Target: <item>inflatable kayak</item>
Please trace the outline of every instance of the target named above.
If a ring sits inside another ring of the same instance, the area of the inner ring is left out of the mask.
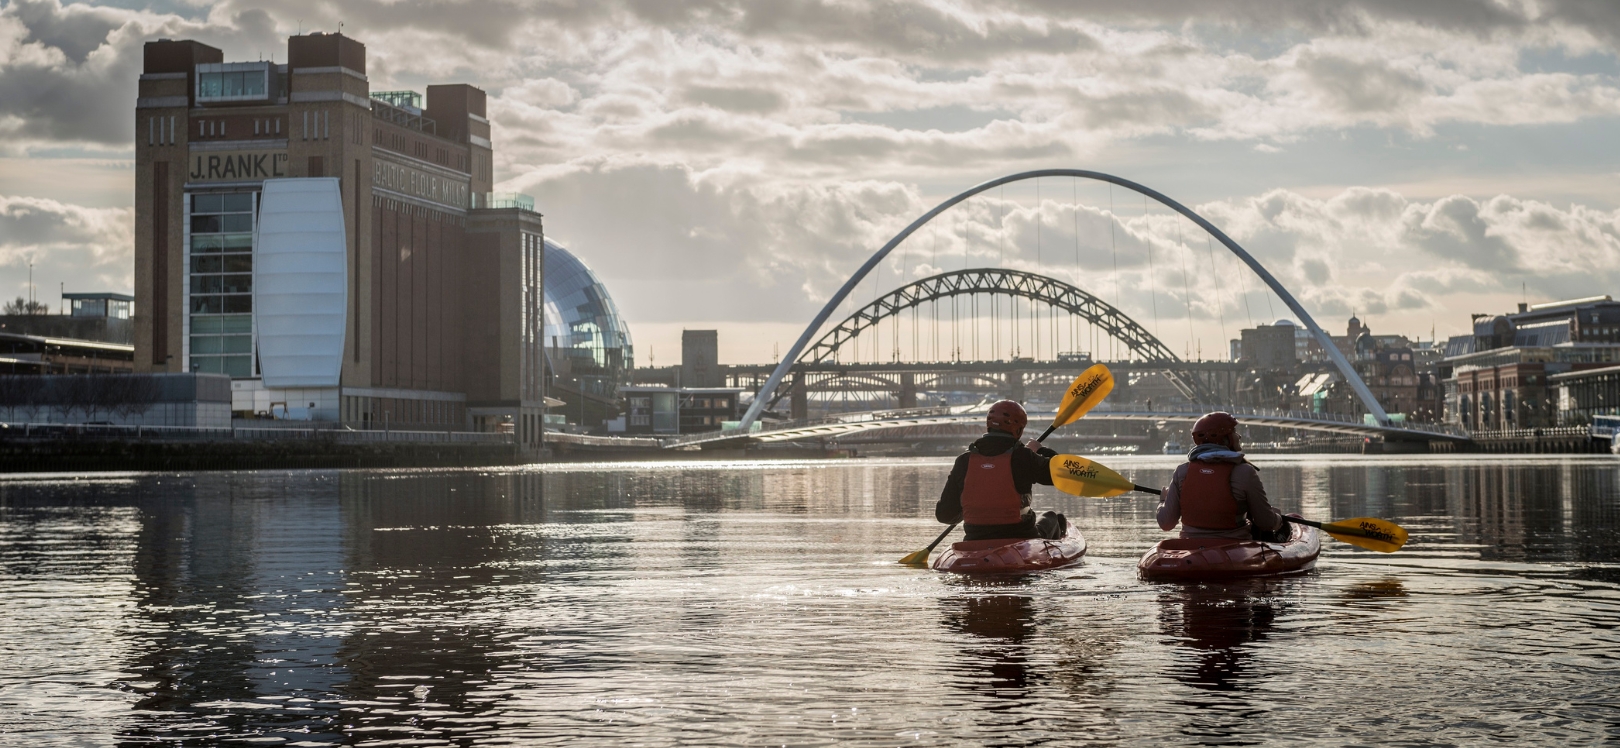
[[[958,542],[934,559],[931,565],[934,570],[976,574],[998,574],[1031,572],[1057,568],[1079,562],[1086,550],[1086,540],[1071,524],[1065,537],[1060,540],[1038,539],[1023,539],[1017,540],[999,539]]]
[[[1292,538],[1281,543],[1213,538],[1168,539],[1160,542],[1143,556],[1138,563],[1139,574],[1146,578],[1196,581],[1284,575],[1304,572],[1313,568],[1320,552],[1321,532],[1313,527],[1292,525]]]

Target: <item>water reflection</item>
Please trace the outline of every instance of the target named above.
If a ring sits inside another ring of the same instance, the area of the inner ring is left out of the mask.
[[[1366,603],[1378,604],[1387,601],[1397,600],[1409,597],[1405,585],[1399,578],[1385,577],[1380,579],[1364,581],[1353,584],[1343,590],[1341,597],[1347,605],[1356,605]]]
[[[349,540],[346,565],[352,578],[345,595],[351,614],[380,624],[356,628],[344,640],[337,658],[349,677],[336,689],[343,697],[345,730],[383,739],[456,739],[493,729],[503,692],[487,688],[510,654],[509,631],[498,613],[516,603],[506,592],[511,586],[538,582],[544,577],[540,566],[509,564],[512,559],[540,555],[544,542],[534,534],[510,532],[508,528],[541,523],[544,511],[541,476],[523,475],[471,482],[441,476],[404,482],[379,481],[369,476],[345,476],[343,501]]]
[[[1254,648],[1248,645],[1266,641],[1282,611],[1274,596],[1274,581],[1253,580],[1213,584],[1166,584],[1160,594],[1162,631],[1173,638],[1176,645],[1189,650],[1176,658],[1173,668],[1174,679],[1196,688],[1214,691],[1257,691],[1253,666]]]
[[[1452,744],[1549,740],[1592,743],[1613,737],[1612,665],[1619,660],[1620,463],[1586,458],[1529,460],[1267,460],[1264,476],[1283,507],[1323,517],[1387,516],[1414,531],[1408,550],[1386,557],[1331,543],[1315,576],[1228,585],[1145,585],[1131,563],[1157,538],[1150,502],[1039,497],[1077,521],[1092,544],[1087,564],[1055,573],[992,581],[955,578],[892,563],[938,532],[930,513],[947,461],[861,461],[760,465],[560,466],[528,471],[403,471],[142,475],[91,485],[65,479],[0,479],[0,702],[30,716],[16,741],[221,743],[228,738],[362,744],[395,741],[644,744],[1126,744],[1263,742],[1268,736],[1305,735],[1333,716],[1377,712],[1387,730]],[[1163,478],[1172,460],[1123,458],[1110,462],[1143,483]],[[1337,742],[1376,742],[1349,716],[1315,738]]]
[[[1027,641],[1034,634],[1035,600],[1030,594],[1008,594],[1026,585],[1023,581],[1014,580],[984,582],[990,589],[941,599],[941,608],[947,628],[975,637],[965,645],[954,684],[967,691],[1009,700],[1022,699],[1031,685],[1030,658]]]
[[[1532,460],[1509,458],[1452,459],[1434,464],[1408,460],[1389,463],[1337,464],[1321,472],[1315,487],[1307,477],[1301,490],[1328,494],[1330,513],[1336,517],[1383,516],[1400,520],[1415,536],[1405,553],[1422,554],[1439,551],[1449,556],[1466,547],[1481,560],[1535,563],[1551,561],[1602,563],[1613,561],[1620,546],[1620,463],[1608,458],[1570,457]],[[1283,473],[1308,477],[1310,470],[1300,470]]]
[[[243,734],[287,738],[334,729],[413,738],[449,737],[491,727],[476,718],[501,699],[478,692],[509,648],[498,616],[502,587],[540,574],[534,566],[507,566],[506,560],[535,553],[538,538],[502,529],[540,522],[542,480],[538,475],[507,475],[469,482],[465,476],[422,475],[402,481],[372,472],[296,479],[245,481],[239,476],[207,475],[173,486],[155,506],[143,507],[133,567],[139,616],[130,634],[140,641],[123,687],[139,695],[136,721],[127,734],[134,739],[206,739]],[[451,714],[462,718],[426,727],[421,718]],[[286,496],[287,481],[298,483],[294,497]]]

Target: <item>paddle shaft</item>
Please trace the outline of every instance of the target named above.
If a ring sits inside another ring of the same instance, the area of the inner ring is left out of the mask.
[[[1322,522],[1284,515],[1285,520],[1297,524],[1309,526],[1321,529],[1327,529]],[[1375,535],[1363,532],[1353,528],[1347,528],[1333,527],[1329,531],[1343,534],[1380,539]],[[1162,490],[1137,485],[1133,485],[1134,490],[1155,495],[1162,495]]]
[[[1283,515],[1284,520],[1297,524],[1318,528],[1330,534],[1347,535],[1385,541],[1390,539],[1377,534],[1352,527],[1336,524],[1332,527],[1327,527],[1321,522],[1287,515]],[[1161,490],[1135,485],[1133,490],[1156,495],[1161,495]]]
[[[958,523],[952,523],[931,543],[923,550],[922,555],[925,557],[933,551],[954,529]]]
[[[1344,535],[1367,538],[1375,540],[1388,542],[1392,539],[1387,535],[1371,532],[1343,523],[1329,523],[1333,526],[1328,526],[1321,522],[1284,515],[1284,519],[1294,523],[1318,528],[1332,535]]]
[[[1079,496],[1115,496],[1128,491],[1135,491],[1155,495],[1162,495],[1162,491],[1136,484],[1115,472],[1086,458],[1075,455],[1058,455],[1053,458],[1054,463],[1061,458],[1061,469],[1054,468],[1052,472],[1053,484],[1064,492]],[[1327,523],[1285,515],[1282,519],[1299,525],[1317,528],[1340,541],[1371,550],[1388,553],[1398,550],[1404,545],[1408,537],[1407,531],[1388,521],[1374,518],[1358,518]]]

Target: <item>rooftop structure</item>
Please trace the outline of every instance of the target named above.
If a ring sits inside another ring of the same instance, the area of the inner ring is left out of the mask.
[[[132,315],[132,308],[134,300],[133,295],[105,292],[95,293],[62,293],[62,299],[71,302],[71,315],[77,317],[102,317],[118,319],[129,319]]]

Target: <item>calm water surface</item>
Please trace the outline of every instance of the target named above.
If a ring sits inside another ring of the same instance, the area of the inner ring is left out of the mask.
[[[1160,534],[1148,498],[1076,499],[1041,488],[1037,504],[1066,512],[1092,544],[1083,565],[1029,578],[977,581],[894,564],[938,533],[931,507],[949,466],[945,460],[571,465],[504,471],[386,471],[0,477],[0,742],[13,745],[214,744],[233,737],[251,744],[1040,745],[1328,743],[1333,744],[1601,744],[1620,737],[1620,459],[1256,458],[1279,506],[1314,517],[1384,516],[1405,525],[1414,538],[1401,554],[1380,555],[1328,542],[1317,573],[1283,580],[1221,585],[1146,584],[1135,577],[1134,561]],[[1164,481],[1175,459],[1118,457],[1107,462],[1145,485]]]

